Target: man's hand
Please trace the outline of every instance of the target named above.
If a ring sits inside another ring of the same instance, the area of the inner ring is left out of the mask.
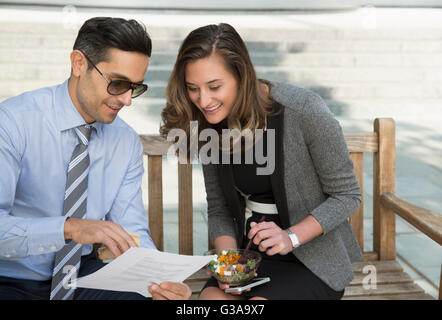
[[[121,226],[113,222],[108,221],[70,218],[65,222],[64,229],[65,240],[71,239],[75,242],[81,244],[88,244],[101,243],[105,244],[114,255],[116,257],[123,253],[131,247],[137,247],[137,244],[134,240],[131,235],[126,232]]]
[[[151,293],[153,300],[188,300],[191,295],[191,290],[188,285],[183,283],[167,282],[163,282],[159,285],[155,283],[148,287],[148,291]]]

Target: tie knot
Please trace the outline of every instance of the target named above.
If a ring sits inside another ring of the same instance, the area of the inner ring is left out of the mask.
[[[76,132],[79,138],[81,143],[85,145],[88,145],[92,129],[92,126],[87,125],[83,125],[75,128],[75,132]]]

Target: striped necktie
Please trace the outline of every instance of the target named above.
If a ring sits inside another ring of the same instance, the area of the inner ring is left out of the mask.
[[[88,145],[92,127],[84,125],[74,128],[74,129],[79,138],[79,142],[73,152],[68,168],[64,202],[63,216],[76,218],[83,218],[86,212],[89,162]],[[69,288],[68,283],[71,278],[76,276],[80,267],[81,253],[81,245],[71,241],[56,253],[52,280],[50,300],[72,300],[75,289]]]

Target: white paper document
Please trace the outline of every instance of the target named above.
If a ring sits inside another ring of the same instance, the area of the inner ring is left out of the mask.
[[[151,249],[141,248],[129,248],[125,253],[94,273],[71,281],[71,287],[78,287],[130,292],[136,292],[146,297],[152,297],[147,288],[153,283],[159,284],[164,281],[181,282],[197,271],[208,263],[217,256],[189,256],[163,252]]]

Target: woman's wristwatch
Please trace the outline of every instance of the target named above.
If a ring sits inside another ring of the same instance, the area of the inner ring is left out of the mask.
[[[295,233],[294,233],[289,229],[285,229],[285,232],[286,230],[288,234],[292,243],[293,249],[295,249],[300,246],[300,243],[298,238]]]

